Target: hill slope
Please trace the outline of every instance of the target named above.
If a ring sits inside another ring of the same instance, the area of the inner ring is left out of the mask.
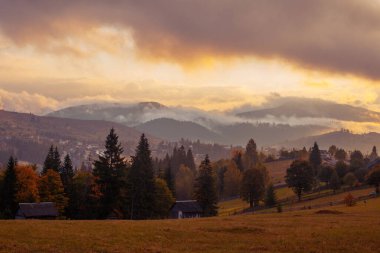
[[[348,150],[353,150],[357,149],[366,152],[370,152],[375,145],[379,145],[380,141],[380,134],[378,133],[354,134],[350,132],[346,131],[338,131],[330,133],[302,138],[296,140],[284,142],[279,145],[281,146],[291,148],[295,147],[299,148],[306,147],[310,147],[315,140],[322,149],[326,149],[333,144],[341,148]]]
[[[164,118],[160,118],[141,124],[135,128],[143,132],[149,133],[155,136],[159,136],[161,138],[173,141],[181,140],[179,139],[183,138],[194,140],[200,140],[210,142],[217,142],[222,139],[218,134],[200,125],[193,122],[187,121],[180,121],[172,119]]]
[[[126,154],[133,152],[141,133],[135,129],[121,124],[94,120],[83,120],[38,116],[29,114],[10,112],[0,110],[0,161],[4,162],[11,154],[17,155],[18,159],[40,164],[45,157],[48,148],[51,144],[58,145],[59,149],[68,151],[73,157],[75,161],[83,161],[87,160],[89,155],[95,156],[98,151],[103,149],[104,141],[106,136],[109,132],[110,128],[114,127],[121,141],[125,147]],[[158,142],[158,138],[149,137],[154,144]]]

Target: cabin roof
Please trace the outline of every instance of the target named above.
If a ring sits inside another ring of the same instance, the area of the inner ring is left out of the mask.
[[[17,215],[18,216],[22,216],[27,218],[30,217],[57,217],[58,215],[58,211],[54,203],[52,202],[42,202],[40,203],[19,203],[19,209]]]
[[[374,160],[368,163],[367,168],[369,170],[376,166],[376,165],[380,164],[380,157],[375,159]]]
[[[173,205],[171,209],[171,211],[180,211],[190,213],[201,213],[203,212],[202,209],[199,204],[196,200],[188,200],[184,201],[176,201]]]

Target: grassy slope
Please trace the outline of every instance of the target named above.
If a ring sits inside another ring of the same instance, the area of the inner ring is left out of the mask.
[[[300,211],[278,214],[245,215],[239,216],[189,220],[137,221],[0,221],[0,252],[135,252],[287,252],[291,253],[304,252],[358,252],[362,253],[373,252],[379,252],[380,242],[380,199],[371,199],[365,205],[362,201],[355,207],[338,206],[329,209],[339,210],[344,214],[315,214],[315,210]]]

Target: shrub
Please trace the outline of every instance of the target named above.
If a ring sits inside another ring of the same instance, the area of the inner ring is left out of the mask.
[[[355,205],[356,203],[355,199],[351,193],[349,193],[344,199],[344,204],[345,202],[346,206],[350,207]]]

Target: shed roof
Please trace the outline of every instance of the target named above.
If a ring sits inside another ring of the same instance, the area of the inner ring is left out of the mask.
[[[42,202],[40,203],[19,203],[19,210],[17,214],[17,216],[22,216],[27,218],[30,217],[57,217],[58,215],[58,211],[54,203],[52,202]]]
[[[368,169],[370,170],[371,169],[377,165],[380,164],[380,158],[377,158],[372,161],[368,163],[367,168]]]
[[[178,211],[196,213],[202,213],[203,211],[199,204],[196,200],[188,200],[184,201],[176,201],[174,205],[172,206],[171,210],[174,211]]]

